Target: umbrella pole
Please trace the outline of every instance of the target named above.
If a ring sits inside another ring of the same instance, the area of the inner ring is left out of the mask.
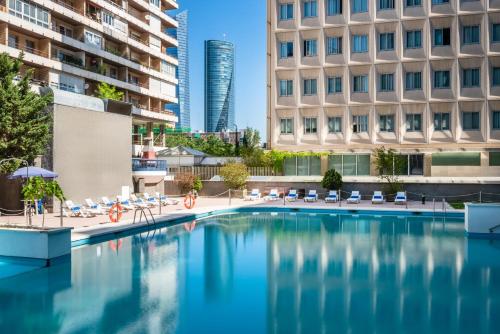
[[[64,201],[60,200],[60,226],[63,227],[63,202]]]

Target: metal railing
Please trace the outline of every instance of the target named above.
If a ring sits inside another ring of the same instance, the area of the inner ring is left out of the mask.
[[[147,159],[132,159],[132,171],[166,171],[167,169],[167,163],[165,160]]]
[[[14,48],[24,51],[28,53],[33,54],[44,57],[48,58],[48,53],[37,49],[35,48],[24,45],[24,46],[18,43],[14,43],[9,41],[8,46]]]

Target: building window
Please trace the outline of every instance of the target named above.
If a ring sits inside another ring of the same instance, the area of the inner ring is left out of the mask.
[[[327,55],[331,55],[342,54],[342,37],[328,37],[327,40]]]
[[[102,13],[102,19],[103,23],[104,23],[110,26],[114,26],[114,19],[111,13],[104,11]]]
[[[293,134],[293,119],[291,118],[282,118],[280,121],[280,130],[281,134]]]
[[[476,26],[464,26],[462,32],[462,40],[463,44],[479,44],[480,42],[480,29],[479,25],[474,25]]]
[[[353,118],[353,133],[369,132],[368,131],[368,116],[366,115],[354,115]]]
[[[317,55],[317,41],[315,40],[304,40],[304,57],[312,57]]]
[[[420,72],[407,72],[405,78],[405,89],[408,90],[421,90],[422,88],[422,73]]]
[[[317,79],[304,79],[303,84],[304,82],[304,96],[312,96],[317,94]]]
[[[380,90],[381,92],[394,91],[394,75],[391,73],[380,74]]]
[[[329,77],[327,80],[327,93],[330,94],[341,93],[342,91],[342,77]]]
[[[101,36],[89,31],[85,31],[85,43],[88,44],[92,45],[98,48],[101,48],[102,38]]]
[[[341,133],[342,131],[342,121],[341,123],[342,118],[340,117],[328,117],[328,133]]]
[[[336,154],[328,156],[328,169],[334,169],[338,172],[342,174],[343,176],[370,175],[370,154]]]
[[[379,36],[379,47],[380,51],[383,51],[394,50],[394,33],[381,33]]]
[[[305,0],[303,4],[304,16],[305,18],[316,17],[317,17],[317,1],[315,0]]]
[[[394,115],[380,115],[379,120],[379,131],[384,132],[393,132],[394,130]]]
[[[289,96],[293,96],[293,80],[280,80],[280,96],[283,97]]]
[[[283,59],[289,58],[293,57],[293,42],[287,41],[289,42],[281,42],[280,45],[280,58]]]
[[[500,67],[495,67],[493,68],[492,79],[492,85],[495,86],[499,86],[500,84]]]
[[[421,6],[422,4],[421,0],[406,0],[406,7],[414,7]]]
[[[368,36],[366,35],[353,35],[353,43],[352,52],[355,53],[364,53],[368,52]]]
[[[437,132],[438,131],[450,130],[450,114],[448,113],[435,113],[434,116],[434,128]]]
[[[9,12],[10,14],[29,22],[36,24],[45,28],[48,28],[49,24],[49,11],[40,6],[34,4],[27,1],[15,0],[9,0]]]
[[[317,118],[308,117],[304,117],[304,133],[307,134],[316,134],[317,132]]]
[[[422,46],[422,31],[420,30],[415,30],[413,31],[407,31],[406,34],[406,47],[409,48],[421,48]]]
[[[470,69],[463,69],[462,74],[462,86],[465,88],[475,87],[479,87],[480,83],[480,72],[479,68],[474,68]]]
[[[379,0],[379,9],[381,10],[385,10],[394,9],[394,0]]]
[[[421,131],[422,129],[422,115],[420,114],[406,114],[406,131],[408,132],[412,132]]]
[[[342,14],[342,0],[328,0],[327,5],[327,16],[334,16]]]
[[[159,8],[160,8],[160,0],[150,0],[150,4],[151,4]]]
[[[443,89],[450,88],[450,72],[448,71],[434,71],[434,88]]]
[[[500,23],[496,23],[492,25],[492,42],[500,42]]]
[[[449,0],[432,0],[432,5],[437,5],[449,3]]]
[[[286,3],[284,4],[280,4],[280,20],[284,21],[285,20],[292,20],[294,17],[294,7],[293,3]]]
[[[500,130],[500,111],[492,111],[492,129],[495,130]]]
[[[19,41],[18,37],[15,35],[9,34],[8,39],[8,46],[14,48],[19,48],[19,44],[18,46]]]
[[[462,129],[466,131],[469,131],[480,130],[480,116],[479,112],[462,112]]]
[[[368,12],[368,0],[351,0],[352,13],[357,13]]]
[[[449,46],[450,44],[450,28],[435,28],[434,31],[434,46]]]
[[[353,92],[356,93],[364,93],[368,92],[368,76],[366,75],[361,75],[357,76],[353,76]]]

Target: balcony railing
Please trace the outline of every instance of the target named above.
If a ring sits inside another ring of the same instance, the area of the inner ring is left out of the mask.
[[[137,171],[147,171],[166,172],[167,168],[167,162],[164,160],[160,160],[140,159],[132,159],[132,171],[136,172]]]
[[[66,8],[79,14],[84,15],[84,13],[83,11],[76,8],[69,4],[64,1],[60,0],[52,0],[52,2],[57,3],[57,4],[62,6]]]
[[[24,51],[28,53],[37,55],[43,57],[48,57],[48,53],[45,52],[29,46],[23,45],[9,41],[8,46],[14,48]]]

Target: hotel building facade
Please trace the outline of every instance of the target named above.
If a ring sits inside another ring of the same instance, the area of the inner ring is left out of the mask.
[[[177,2],[173,0],[115,0],[84,0],[80,1],[58,0],[0,0],[0,52],[6,52],[15,58],[23,51],[25,68],[32,68],[34,72],[34,83],[56,89],[87,95],[95,95],[98,83],[104,82],[114,86],[124,94],[124,101],[132,104],[133,128],[134,141],[142,141],[145,136],[158,141],[165,128],[176,126],[177,117],[165,107],[170,103],[177,103],[176,90],[178,82],[175,75],[178,60],[168,55],[166,49],[179,46],[177,40],[165,31],[178,26],[177,21],[165,13],[178,8]]]
[[[382,146],[393,149],[408,157],[405,174],[432,176],[500,176],[500,1],[493,0],[268,0],[268,110],[267,119],[268,147],[276,150],[328,152],[328,158],[297,159],[285,165],[285,175],[316,175],[328,168],[334,168],[346,175],[375,175],[372,150]]]

